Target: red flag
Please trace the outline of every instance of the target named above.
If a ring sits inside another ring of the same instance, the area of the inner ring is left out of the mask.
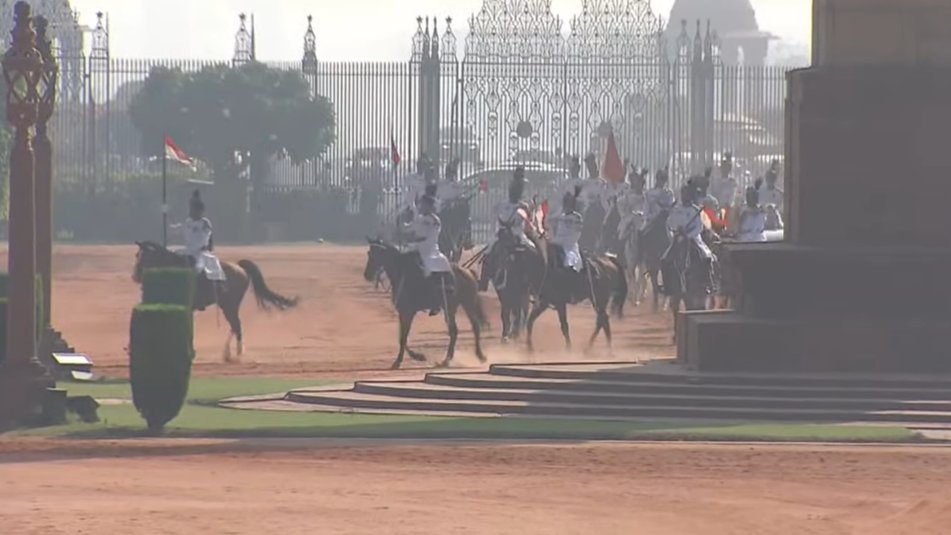
[[[169,159],[194,168],[194,161],[181,149],[176,145],[170,136],[165,135],[164,145],[165,143],[165,156]]]
[[[614,134],[611,132],[608,138],[608,143],[607,150],[601,170],[602,178],[615,184],[619,184],[623,182],[626,174],[625,168],[618,151]]]
[[[391,132],[391,148],[390,146],[391,154],[391,160],[395,168],[401,164],[401,156],[398,148],[396,142],[395,138]]]

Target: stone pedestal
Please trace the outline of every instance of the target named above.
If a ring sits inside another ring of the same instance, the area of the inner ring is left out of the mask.
[[[815,43],[817,66],[793,72],[788,77],[787,124],[787,243],[733,245],[726,248],[741,278],[742,293],[736,311],[689,314],[680,319],[679,357],[692,367],[704,371],[745,371],[934,373],[951,371],[951,235],[948,218],[951,195],[951,154],[948,145],[951,116],[951,56],[948,52],[951,6],[946,0],[816,0]]]

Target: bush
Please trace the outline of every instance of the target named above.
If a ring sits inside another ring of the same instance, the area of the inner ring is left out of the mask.
[[[142,304],[165,304],[178,305],[191,309],[193,301],[193,296],[195,276],[193,270],[186,268],[164,268],[160,269],[148,269],[144,271],[142,282]]]
[[[193,316],[190,308],[178,305],[158,304],[142,304],[133,309],[130,331],[130,375],[134,406],[146,421],[151,432],[159,434],[166,424],[179,414],[188,390],[191,364],[194,357],[193,340]]]

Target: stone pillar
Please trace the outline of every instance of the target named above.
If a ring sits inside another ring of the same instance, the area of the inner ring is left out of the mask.
[[[787,243],[729,245],[727,254],[743,282],[737,311],[689,314],[681,318],[679,356],[696,369],[728,371],[847,371],[930,373],[951,371],[951,235],[948,231],[947,207],[951,194],[951,160],[947,155],[947,129],[951,121],[951,4],[945,0],[814,0],[814,66],[789,73],[787,108]]]
[[[9,273],[7,324],[7,357],[0,371],[0,421],[20,419],[39,412],[45,390],[52,382],[42,365],[37,361],[36,294],[35,220],[34,153],[32,149],[30,128],[37,122],[37,80],[43,68],[43,58],[36,48],[30,5],[19,1],[15,7],[15,25],[12,32],[13,40],[3,59],[3,71],[8,84],[7,107],[8,119],[15,129],[15,139],[10,158],[10,192]]]

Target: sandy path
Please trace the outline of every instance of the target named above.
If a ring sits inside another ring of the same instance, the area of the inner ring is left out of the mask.
[[[240,364],[223,364],[221,357],[227,333],[226,323],[215,308],[197,315],[196,342],[197,356],[195,370],[198,375],[344,376],[369,375],[388,368],[396,352],[396,319],[386,294],[376,291],[362,279],[366,250],[362,247],[298,245],[219,248],[221,259],[252,259],[260,265],[270,286],[280,292],[301,297],[300,308],[284,313],[258,311],[250,294],[242,309],[247,353]],[[54,255],[54,324],[78,350],[91,355],[100,373],[117,377],[126,374],[129,312],[139,299],[139,288],[130,280],[136,247],[130,246],[57,245]],[[593,356],[564,355],[556,315],[548,314],[539,321],[537,342],[544,360],[589,358],[603,360],[672,354],[667,318],[635,314],[615,324],[617,352],[612,356],[607,354],[602,341]],[[445,328],[440,318],[419,318],[411,342],[434,360],[443,356],[446,347]],[[571,311],[573,334],[579,340],[586,339],[595,324],[589,307],[579,306]],[[494,362],[526,360],[519,350],[499,347],[495,328],[489,335],[488,354]],[[464,367],[478,364],[472,353],[471,334],[463,332],[458,363]],[[499,325],[495,298],[487,298],[492,324]],[[5,262],[5,250],[0,252],[0,262]],[[460,326],[465,330],[468,324],[462,319]]]
[[[0,523],[9,534],[261,534],[265,533],[546,534],[846,534],[947,533],[951,520],[951,449],[775,446],[649,445],[533,445],[343,446],[334,442],[257,442],[223,443],[206,441],[197,443],[122,443],[68,444],[71,454],[49,451],[51,443],[0,443]]]

